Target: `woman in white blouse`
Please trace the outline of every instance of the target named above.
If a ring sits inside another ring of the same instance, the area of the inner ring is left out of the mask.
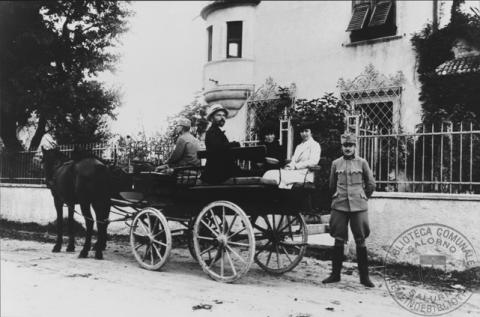
[[[301,128],[300,134],[303,141],[296,148],[290,162],[283,169],[277,170],[268,170],[263,176],[263,183],[272,183],[274,182],[279,185],[279,188],[284,188],[289,189],[296,183],[313,182],[313,172],[309,172],[308,168],[317,165],[320,159],[321,153],[321,149],[320,144],[313,139],[310,128]]]

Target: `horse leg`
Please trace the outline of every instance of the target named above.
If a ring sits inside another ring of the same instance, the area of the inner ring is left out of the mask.
[[[97,226],[98,235],[96,244],[95,253],[95,259],[103,259],[103,252],[106,248],[107,232],[108,221],[109,211],[110,206],[108,201],[102,201],[98,202],[95,202],[92,204],[96,214]]]
[[[83,215],[85,219],[86,227],[86,234],[84,246],[79,255],[79,258],[84,258],[88,257],[88,252],[90,251],[91,245],[91,240],[93,228],[93,221],[90,209],[90,204],[88,203],[82,203],[81,206],[81,210]]]
[[[61,250],[62,245],[63,241],[63,202],[59,199],[55,197],[54,198],[54,203],[57,215],[57,222],[56,226],[57,232],[57,237],[56,242],[53,249],[52,248],[52,252],[60,252]]]
[[[69,252],[74,252],[75,250],[75,245],[74,226],[74,205],[69,205],[68,208],[68,224],[69,240],[68,245],[66,251]]]

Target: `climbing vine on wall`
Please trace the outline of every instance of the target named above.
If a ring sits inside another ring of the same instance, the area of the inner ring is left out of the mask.
[[[480,124],[480,88],[480,73],[443,76],[437,76],[434,71],[439,65],[455,57],[451,49],[458,39],[464,40],[473,47],[480,48],[480,13],[477,9],[470,12],[462,12],[460,8],[463,1],[455,0],[452,5],[451,22],[443,28],[437,30],[432,25],[428,25],[421,31],[413,36],[411,41],[417,54],[419,79],[422,85],[420,96],[423,110],[423,122],[427,124],[438,124],[444,121],[472,121]]]

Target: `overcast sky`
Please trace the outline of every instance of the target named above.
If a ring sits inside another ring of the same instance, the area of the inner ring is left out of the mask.
[[[99,78],[111,86],[121,88],[123,106],[117,110],[119,119],[111,124],[113,132],[124,134],[135,134],[143,128],[149,134],[159,131],[165,126],[167,116],[176,113],[193,100],[195,93],[202,89],[202,68],[205,61],[205,26],[204,21],[199,15],[202,7],[209,2],[143,2],[131,1],[132,10],[137,14],[130,18],[130,30],[121,36],[123,44],[117,49],[122,55],[115,74],[102,74]]]

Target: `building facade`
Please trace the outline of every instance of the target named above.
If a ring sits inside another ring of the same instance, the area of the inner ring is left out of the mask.
[[[203,72],[203,84],[205,99],[208,103],[220,103],[229,108],[231,113],[226,125],[227,134],[231,139],[245,140],[247,110],[245,105],[250,95],[265,82],[266,78],[271,77],[281,86],[296,85],[296,97],[309,99],[321,97],[325,92],[331,92],[347,101],[380,129],[411,131],[421,120],[421,106],[419,100],[420,85],[416,68],[416,54],[410,41],[414,33],[419,32],[429,23],[441,27],[449,22],[452,2],[435,0],[421,1],[355,0],[351,1],[271,1],[214,1],[203,8],[201,14],[206,23],[206,59]],[[478,1],[467,1],[464,6],[480,6]]]

